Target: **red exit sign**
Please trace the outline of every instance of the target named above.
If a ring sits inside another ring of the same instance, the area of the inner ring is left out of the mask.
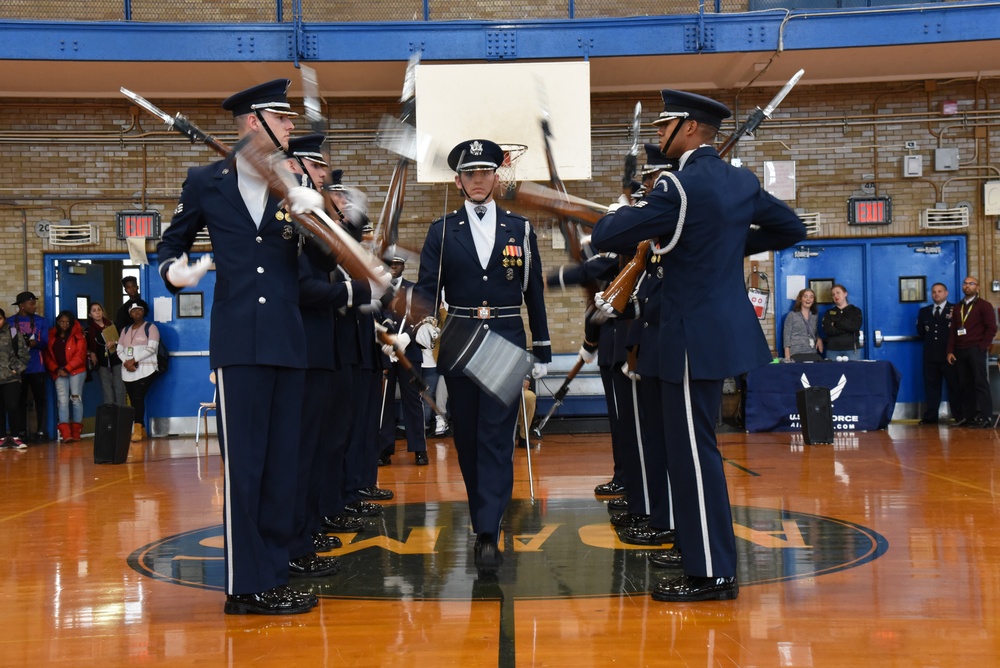
[[[891,223],[892,204],[891,197],[853,197],[849,199],[848,220],[848,225],[886,225]]]
[[[122,240],[132,237],[142,237],[156,239],[160,238],[160,214],[156,211],[145,211],[141,212],[127,211],[117,213],[117,239]]]

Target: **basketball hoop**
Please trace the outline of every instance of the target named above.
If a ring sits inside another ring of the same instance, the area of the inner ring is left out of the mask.
[[[497,174],[499,178],[499,193],[498,197],[501,199],[513,199],[515,192],[517,183],[516,176],[516,164],[520,158],[526,151],[528,147],[522,144],[499,144],[500,148],[504,151],[504,159],[501,165],[497,169]]]

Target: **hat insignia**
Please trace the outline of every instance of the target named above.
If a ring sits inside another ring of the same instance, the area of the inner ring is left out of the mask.
[[[469,152],[473,155],[478,156],[482,156],[484,148],[482,143],[477,140],[470,144]]]

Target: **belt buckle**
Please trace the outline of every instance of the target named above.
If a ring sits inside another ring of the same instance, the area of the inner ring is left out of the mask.
[[[490,311],[491,311],[490,307],[484,307],[476,307],[476,318],[482,320],[487,320],[491,318]]]

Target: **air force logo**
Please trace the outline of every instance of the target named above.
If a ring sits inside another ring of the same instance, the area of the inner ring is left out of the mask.
[[[835,402],[839,398],[847,383],[846,375],[842,374],[834,388],[830,389],[830,394],[831,402]],[[807,389],[811,387],[810,383],[805,373],[803,373],[800,379],[803,388]]]
[[[833,428],[840,431],[849,431],[857,429],[860,422],[860,416],[856,414],[837,413],[833,405],[841,396],[847,384],[846,375],[842,374],[834,387],[829,390],[831,403]],[[801,428],[801,416],[797,413],[789,416],[792,427],[797,429]],[[804,372],[800,378],[801,385],[805,389],[809,389],[812,385]]]

